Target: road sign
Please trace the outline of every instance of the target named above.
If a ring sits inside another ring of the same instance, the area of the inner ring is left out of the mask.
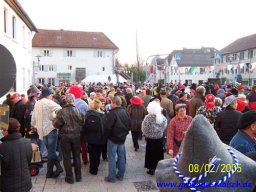
[[[176,61],[177,60],[181,60],[181,53],[176,53],[175,56]]]

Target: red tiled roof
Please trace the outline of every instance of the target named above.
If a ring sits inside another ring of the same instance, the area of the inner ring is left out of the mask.
[[[254,35],[251,35],[238,39],[221,50],[221,52],[222,54],[233,53],[246,50],[254,48],[256,48],[256,34],[252,34]]]
[[[38,33],[36,33],[33,39],[32,44],[33,47],[49,47],[80,48],[92,48],[111,49],[118,49],[118,48],[104,33],[100,32],[88,32],[76,31],[56,30],[52,30],[38,29]]]

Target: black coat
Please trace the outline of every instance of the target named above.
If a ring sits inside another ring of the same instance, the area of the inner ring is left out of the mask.
[[[18,120],[21,125],[20,130],[20,131],[22,134],[23,137],[25,133],[25,117],[26,107],[22,100],[19,100],[13,107],[11,112],[10,117],[12,117]]]
[[[234,135],[237,133],[237,123],[242,114],[242,113],[238,111],[231,108],[226,108],[226,109],[217,114],[216,120],[214,126],[222,142],[229,144]]]
[[[106,122],[105,133],[105,137],[111,140],[113,143],[118,144],[124,144],[126,137],[129,132],[131,125],[131,121],[130,116],[128,112],[125,108],[121,107],[117,107],[117,108],[110,110],[110,111],[107,116]]]
[[[1,167],[1,192],[28,192],[32,188],[32,184],[29,170],[28,166],[31,161],[32,157],[32,149],[31,145],[30,140],[23,138],[20,133],[16,133],[5,136],[2,140],[4,142],[0,145]]]

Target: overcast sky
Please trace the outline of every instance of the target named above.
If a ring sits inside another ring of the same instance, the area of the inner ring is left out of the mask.
[[[103,32],[119,47],[119,52],[118,56],[121,62],[132,63],[136,62],[136,30],[140,57],[145,61],[148,56],[155,54],[169,54],[175,49],[189,48],[214,47],[217,49],[221,49],[235,40],[242,37],[256,33],[255,14],[256,0],[89,0],[19,0],[19,1],[38,29],[58,29],[84,31]]]

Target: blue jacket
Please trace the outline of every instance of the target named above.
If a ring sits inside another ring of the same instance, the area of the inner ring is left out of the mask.
[[[234,136],[230,142],[230,146],[234,148],[244,154],[248,152],[255,151],[256,151],[256,141],[255,141],[248,135],[243,131],[242,130],[238,130],[238,131]]]

